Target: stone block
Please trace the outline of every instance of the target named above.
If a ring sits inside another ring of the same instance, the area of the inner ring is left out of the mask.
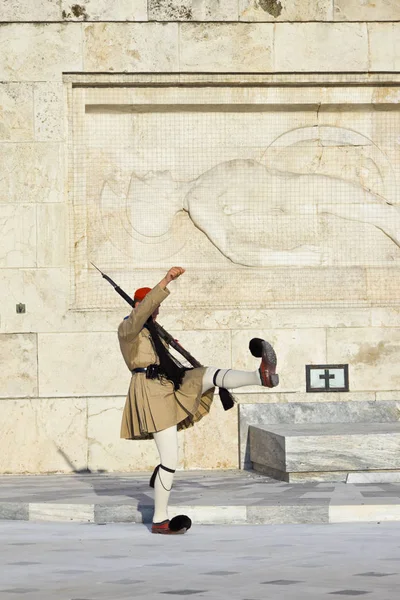
[[[249,426],[250,450],[251,463],[262,465],[271,470],[272,476],[288,481],[292,474],[343,472],[366,470],[395,469],[400,470],[400,423],[384,423],[296,424],[253,426]]]
[[[39,397],[84,396],[124,396],[127,391],[131,376],[121,356],[116,331],[114,332],[82,333],[38,334],[38,359]]]
[[[392,0],[388,2],[377,2],[374,0],[334,0],[334,20],[339,21],[396,21],[400,20],[400,3],[396,0]]]
[[[239,458],[238,453],[238,409],[236,405],[226,412],[223,408],[217,392],[214,396],[213,405],[209,414],[193,427],[183,432],[183,446],[184,468],[189,469],[238,469]]]
[[[239,0],[239,19],[242,21],[289,21],[293,22],[300,21],[332,21],[332,0],[293,0],[289,2],[283,2],[279,0]]]
[[[7,0],[2,2],[0,14],[0,22],[15,22],[20,21],[37,22],[35,21],[43,22],[60,21],[61,15],[60,0],[35,0],[33,3],[32,0]]]
[[[299,504],[298,501],[291,505],[261,506],[247,506],[247,523],[256,524],[274,524],[297,523],[325,523],[329,522],[329,505],[323,506],[310,503]]]
[[[185,71],[230,72],[264,72],[273,70],[273,25],[269,24],[197,24],[184,23],[180,27],[180,68]]]
[[[147,21],[147,0],[120,0],[111,3],[107,0],[80,0],[78,4],[72,0],[61,0],[62,18],[68,21]]]
[[[369,45],[369,69],[372,71],[398,71],[400,68],[400,23],[368,23]]]
[[[349,384],[352,391],[370,390],[379,391],[400,389],[400,376],[398,368],[400,357],[400,328],[340,328],[327,330],[327,364],[349,364]]]
[[[381,504],[371,505],[354,505],[334,504],[333,501],[329,507],[329,523],[342,523],[371,522],[375,522],[375,523],[400,521],[400,504],[383,504],[381,500]]]
[[[61,202],[63,198],[63,175],[62,148],[60,144],[55,143],[7,144],[0,144],[0,161],[2,165],[2,177],[0,181],[0,203],[20,203]]]
[[[312,398],[321,394],[307,394],[310,398],[310,402],[299,402],[295,401],[278,404],[240,404],[239,409],[240,437],[240,446],[241,466],[249,467],[250,461],[250,452],[248,434],[248,425],[261,426],[272,426],[284,424],[310,424],[333,423],[394,423],[399,421],[399,402],[394,400],[389,401],[360,400],[356,402],[350,401],[313,402]],[[328,395],[337,397],[333,392]],[[343,394],[344,399],[347,394]]]
[[[238,4],[237,0],[176,0],[172,2],[169,0],[150,0],[148,7],[148,15],[149,21],[211,21],[215,22],[222,21],[238,21]]]
[[[37,233],[36,214],[36,207],[32,205],[1,204],[0,207],[0,229],[2,236],[2,240],[0,252],[0,267],[36,267],[36,237]]]
[[[0,25],[0,45],[8,50],[0,54],[0,81],[61,81],[63,71],[82,71],[82,32],[80,24],[63,24],[49,23],[31,24],[27,23],[21,24],[11,24]]]
[[[35,139],[39,141],[61,141],[65,139],[64,128],[64,121],[65,117],[64,110],[64,92],[62,83],[42,82],[37,82],[34,86],[34,107],[35,129]]]
[[[65,398],[56,400],[47,398],[30,400],[14,399],[0,401],[2,418],[0,425],[1,434],[0,439],[0,473],[32,473],[69,472],[87,468],[86,403],[84,399]]]
[[[368,38],[366,25],[361,23],[307,23],[303,24],[289,23],[280,23],[275,26],[274,70],[285,72],[326,72],[351,71],[355,72],[368,70]]]
[[[178,25],[173,23],[165,24],[152,23],[144,24],[117,23],[84,24],[84,70],[93,72],[100,71],[132,72],[139,71],[162,72],[172,72],[178,70]]]
[[[253,338],[262,338],[268,340],[274,348],[277,355],[278,362],[277,371],[280,375],[280,385],[274,391],[284,392],[305,391],[305,364],[326,364],[326,337],[325,330],[321,328],[314,329],[287,329],[241,330],[232,332],[232,360],[233,368],[247,370],[254,370],[259,368],[260,360],[252,356],[249,350],[249,341]],[[240,388],[234,393],[271,393],[261,386],[250,386],[245,388]]]
[[[58,267],[50,269],[43,268],[39,269],[0,269],[0,300],[1,330],[7,333],[33,331],[57,331],[73,328],[82,328],[82,324],[88,321],[84,315],[77,316],[73,313],[68,313],[68,307],[70,288],[70,272],[68,268],[62,269]],[[22,303],[26,305],[26,312],[22,314],[16,314],[16,303]],[[94,329],[101,330],[101,320]],[[90,328],[93,332],[94,321],[90,321]]]
[[[96,398],[88,398],[88,421],[87,425],[88,447],[88,468],[93,471],[103,470],[121,472],[144,471],[152,471],[159,462],[158,452],[154,441],[150,440],[140,441],[135,441],[120,439],[120,431],[122,412],[125,402],[125,397]],[[182,439],[180,435],[179,440],[182,444]],[[180,457],[182,462],[182,451]]]
[[[37,266],[46,268],[57,267],[68,267],[68,208],[66,204],[56,203],[52,204],[48,203],[43,203],[36,206],[37,214]]]
[[[0,141],[16,142],[29,141],[33,139],[33,89],[31,84],[17,83],[2,83],[0,86]]]
[[[30,333],[23,333],[19,334],[1,334],[0,355],[0,363],[7,366],[0,371],[0,398],[25,397],[31,397],[37,395],[37,343],[36,334]],[[7,407],[7,403],[2,405],[2,414]]]
[[[29,514],[29,505],[26,503],[4,502],[0,502],[0,520],[28,520]]]

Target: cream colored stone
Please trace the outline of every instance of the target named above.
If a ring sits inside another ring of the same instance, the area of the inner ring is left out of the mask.
[[[368,23],[369,47],[369,70],[378,71],[398,71],[400,68],[400,23]]]
[[[147,21],[147,0],[120,0],[111,3],[107,0],[80,0],[78,4],[72,0],[61,0],[62,18],[66,20],[93,21]]]
[[[271,329],[267,330],[245,330],[232,332],[232,346],[233,368],[237,369],[252,370],[259,369],[260,359],[253,357],[249,351],[249,341],[255,337],[266,339],[271,343],[276,352],[278,361],[277,368],[280,378],[279,388],[274,389],[274,393],[278,392],[305,392],[306,381],[305,376],[305,364],[326,364],[326,333],[324,329],[308,329],[296,330]],[[254,386],[239,388],[234,393],[238,395],[242,393],[271,393],[266,388]]]
[[[2,166],[2,176],[0,180],[0,203],[14,203],[59,202],[63,200],[62,149],[60,145],[55,143],[25,144],[0,144],[0,162]]]
[[[320,403],[343,402],[374,402],[377,398],[375,392],[359,392],[311,393],[303,392],[281,393],[278,391],[268,391],[264,392],[251,394],[241,393],[237,398],[240,405],[245,404],[270,404],[307,403]],[[383,399],[393,399],[393,395],[392,398],[380,398]]]
[[[37,266],[49,268],[54,267],[64,267],[68,266],[68,208],[65,204],[59,203],[52,204],[48,203],[43,203],[36,206],[37,214]]]
[[[148,16],[150,21],[156,20],[157,21],[238,21],[238,4],[237,0],[175,0],[172,2],[169,0],[150,0],[148,4]]]
[[[262,72],[273,70],[273,59],[272,55],[273,43],[273,26],[269,24],[193,24],[185,23],[180,26],[180,69],[186,71],[199,71],[216,72],[220,71],[231,72],[245,72],[249,71]]]
[[[320,21],[328,21],[332,20],[332,0],[292,0],[288,2],[277,0],[239,0],[239,19],[242,21]]]
[[[400,329],[393,327],[389,329],[381,328],[369,328],[327,329],[327,362],[334,364],[349,363],[349,386],[352,391],[370,390],[375,391],[400,389],[400,375],[398,367],[400,356]]]
[[[60,0],[3,0],[1,4],[0,17],[0,22],[6,22],[25,21],[29,22],[42,21],[40,22],[56,21],[60,20],[61,15]]]
[[[39,397],[86,396],[125,395],[128,389],[130,378],[130,374],[121,356],[116,332],[110,333],[98,332],[94,333],[82,333],[38,334],[38,361]]]
[[[400,4],[399,0],[387,0],[376,2],[376,0],[334,0],[334,20],[339,21],[395,21],[400,19]]]
[[[57,268],[49,269],[10,269],[0,269],[0,306],[2,331],[7,333],[33,331],[58,331],[67,326],[65,315],[67,311],[69,298],[70,286],[69,276],[70,270]],[[26,314],[16,314],[16,306],[19,302],[26,305]]]
[[[59,398],[55,399],[41,399],[23,400],[11,399],[2,401],[0,429],[1,433],[0,472],[31,473],[68,472],[87,468],[86,409],[86,400],[73,398]]]
[[[0,361],[3,366],[0,373],[0,398],[19,397],[31,397],[37,395],[37,343],[36,334],[22,333],[24,334],[1,334],[0,339]],[[8,405],[2,403],[2,418],[1,420],[4,424],[3,412]],[[4,437],[0,436],[3,441]]]
[[[58,521],[63,522],[77,522],[94,523],[94,505],[73,503],[69,504],[55,503],[29,503],[29,521],[47,521],[54,522]]]
[[[230,368],[231,364],[231,339],[229,331],[176,331],[170,330],[171,335],[199,361],[203,366],[214,366],[222,368]],[[162,325],[162,310],[161,308],[159,320]]]
[[[163,24],[151,23],[147,24],[103,23],[84,25],[85,46],[84,55],[84,71],[145,71],[168,72],[178,70],[178,24]]]
[[[88,398],[88,422],[87,426],[88,446],[88,468],[92,470],[101,470],[121,472],[142,471],[151,471],[160,461],[154,440],[141,441],[120,439],[120,429],[123,409],[125,402],[125,397],[99,398]],[[183,437],[179,435],[180,446],[182,446]],[[180,451],[180,464],[182,464],[182,451]]]
[[[33,119],[32,115],[33,95],[32,87],[30,84],[4,83],[0,85],[0,140],[14,142],[29,141],[33,139]]]
[[[334,24],[322,23],[290,24],[280,23],[275,26],[274,59],[274,70],[286,72],[323,71],[333,72],[342,71],[366,71],[368,67],[368,39],[366,25],[357,23],[346,23]]]
[[[0,26],[0,79],[4,81],[48,81],[61,80],[63,71],[82,71],[82,33],[80,24],[28,24],[23,24],[9,24]]]
[[[35,139],[41,141],[61,141],[65,138],[64,131],[64,96],[62,83],[51,83],[46,82],[42,83],[35,83],[34,90],[35,133]]]
[[[400,306],[394,306],[390,307],[375,307],[371,309],[371,326],[376,327],[398,327],[400,322]]]
[[[36,222],[36,207],[31,205],[24,205],[0,204],[0,229],[1,235],[0,258],[0,267],[32,267],[36,266],[36,237],[37,233]]]
[[[223,409],[219,396],[215,394],[212,408],[209,414],[193,427],[183,432],[184,440],[184,468],[189,469],[227,469],[238,468],[238,410],[237,405],[227,411]]]
[[[214,310],[211,306],[202,310],[194,309],[183,311],[162,311],[162,324],[168,329],[193,329],[197,330],[208,329],[255,329],[288,328],[333,327],[357,326],[362,327],[371,325],[371,310],[364,308],[333,308],[327,307],[323,308],[317,307],[310,311],[299,308],[266,309],[254,310],[250,309],[246,310],[235,309],[227,310]]]

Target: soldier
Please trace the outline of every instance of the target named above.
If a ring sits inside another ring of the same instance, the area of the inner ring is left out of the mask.
[[[168,501],[178,460],[178,448],[177,431],[188,428],[208,413],[211,407],[215,386],[233,388],[251,385],[274,387],[280,382],[275,370],[277,361],[273,347],[266,340],[254,339],[250,342],[250,349],[253,355],[261,357],[261,366],[255,372],[239,371],[212,367],[184,368],[176,362],[159,336],[154,323],[159,313],[159,305],[169,296],[168,284],[186,271],[180,267],[173,267],[153,289],[143,288],[136,290],[134,297],[134,307],[130,315],[123,320],[118,329],[118,335],[122,355],[132,375],[122,419],[121,437],[127,439],[154,439],[160,456],[160,464],[155,468],[149,484],[155,489],[155,508],[153,518],[152,533],[171,534],[183,534],[191,527],[191,520],[183,514],[168,520]]]

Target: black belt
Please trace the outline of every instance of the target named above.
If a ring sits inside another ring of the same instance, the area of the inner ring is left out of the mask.
[[[137,373],[146,373],[147,371],[147,367],[145,368],[136,368],[131,370],[132,374]]]

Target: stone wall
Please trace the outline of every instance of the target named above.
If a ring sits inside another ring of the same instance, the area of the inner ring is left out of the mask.
[[[331,81],[346,91],[346,81],[368,90],[370,72],[387,72],[384,83],[371,82],[387,96],[359,103],[396,111],[399,98],[396,74],[400,67],[400,1],[335,0],[304,1],[266,0],[122,0],[116,3],[100,0],[73,3],[69,0],[0,0],[0,362],[0,472],[66,472],[79,469],[132,471],[152,468],[157,461],[153,443],[119,441],[119,423],[129,378],[119,352],[115,330],[126,309],[117,304],[109,310],[77,308],[74,295],[77,275],[73,249],[77,226],[72,214],[76,185],[73,168],[74,138],[71,129],[71,91],[81,75],[92,73],[90,85],[122,85],[118,74],[153,74],[152,86],[161,76],[210,73],[218,86],[230,74],[230,85],[241,81],[245,74],[272,74],[267,87],[286,85],[291,73],[299,74],[292,87],[308,79],[310,86],[327,95]],[[348,362],[350,366],[350,393],[329,396],[331,402],[397,400],[400,388],[400,303],[393,293],[376,302],[368,289],[364,303],[314,306],[279,306],[279,302],[252,307],[213,305],[203,306],[164,304],[162,323],[204,363],[237,368],[255,368],[254,360],[247,352],[247,342],[252,336],[267,336],[277,348],[282,385],[272,393],[256,388],[237,394],[241,403],[325,402],[326,395],[305,394],[304,364]],[[235,468],[239,465],[238,407],[225,414],[217,400],[210,417],[180,436],[182,468]],[[145,274],[150,285],[160,279],[164,263]],[[390,159],[396,173],[400,158],[392,148]],[[16,314],[17,303],[26,304],[26,313]],[[187,286],[196,285],[196,278],[188,272]]]

